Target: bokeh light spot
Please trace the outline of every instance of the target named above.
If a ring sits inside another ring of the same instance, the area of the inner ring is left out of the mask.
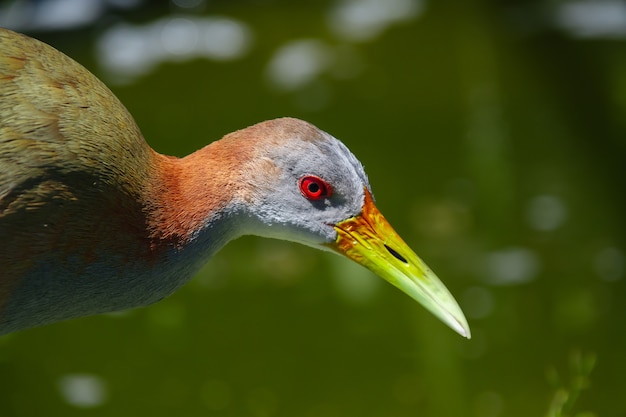
[[[543,231],[550,231],[558,228],[567,220],[567,208],[560,198],[552,195],[541,195],[533,198],[529,203],[527,209],[527,221],[533,229]]]
[[[61,377],[58,381],[58,388],[65,401],[69,404],[79,408],[92,408],[100,406],[105,403],[107,396],[107,390],[106,385],[100,377],[90,374],[68,374]]]
[[[350,41],[364,41],[369,40],[379,35],[387,28],[395,23],[410,20],[419,15],[423,7],[421,1],[415,0],[343,0],[330,10],[327,20],[330,28],[337,36]]]
[[[486,257],[487,280],[490,283],[498,285],[512,285],[525,283],[534,279],[538,273],[540,268],[540,260],[534,252],[526,248],[514,247],[488,253]]]
[[[331,49],[319,40],[311,39],[303,39],[290,42],[277,50],[267,66],[267,76],[272,85],[278,89],[290,91],[300,88],[312,81],[327,68],[331,60]]]

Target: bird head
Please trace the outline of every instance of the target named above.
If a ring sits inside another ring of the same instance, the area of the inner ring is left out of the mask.
[[[249,233],[262,236],[289,240],[341,254],[366,267],[413,298],[458,333],[469,338],[470,330],[462,311],[450,293],[438,278],[398,235],[376,207],[367,176],[361,164],[343,143],[312,125],[296,119],[285,118],[264,122],[246,129],[246,139],[254,141],[254,156],[241,168],[246,184],[244,196]]]

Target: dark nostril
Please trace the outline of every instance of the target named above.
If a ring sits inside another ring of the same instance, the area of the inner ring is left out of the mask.
[[[393,249],[388,246],[386,244],[384,245],[390,254],[391,254],[396,258],[402,262],[408,264],[408,261],[401,255]]]

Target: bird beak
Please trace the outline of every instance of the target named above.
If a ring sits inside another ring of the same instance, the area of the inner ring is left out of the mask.
[[[444,285],[428,267],[409,247],[393,229],[374,204],[371,194],[365,188],[365,197],[362,214],[340,222],[334,225],[338,235],[337,240],[328,246],[367,268],[401,290],[420,303],[428,310],[458,333],[467,338],[471,337],[469,326],[458,304]]]

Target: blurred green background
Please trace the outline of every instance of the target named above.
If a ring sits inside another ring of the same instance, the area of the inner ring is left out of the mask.
[[[626,416],[626,313],[625,250],[626,224],[626,5],[615,1],[442,1],[400,0],[82,1],[59,0],[0,2],[0,24],[37,37],[79,61],[109,85],[135,117],[149,143],[158,151],[182,157],[233,130],[267,119],[288,115],[306,119],[345,142],[366,166],[379,208],[402,236],[448,286],[466,312],[474,337],[468,341],[453,333],[405,295],[347,260],[290,243],[246,237],[227,245],[187,286],[157,305],[124,313],[76,320],[0,337],[0,417],[39,416],[168,416],[333,417],[337,416],[434,417]]]

